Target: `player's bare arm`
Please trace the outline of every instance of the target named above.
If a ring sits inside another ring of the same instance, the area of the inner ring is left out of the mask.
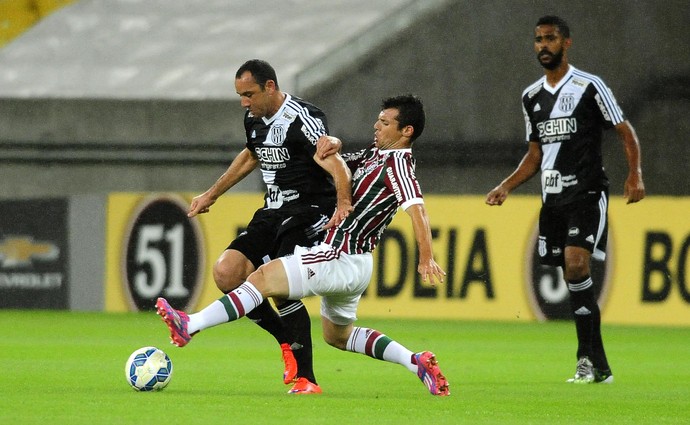
[[[319,158],[327,158],[325,157],[341,152],[342,144],[341,140],[335,137],[324,135],[317,140],[317,154]]]
[[[333,178],[336,189],[337,203],[336,210],[328,223],[324,227],[325,230],[339,224],[353,211],[352,202],[352,178],[351,173],[345,162],[339,154],[331,155],[321,159],[316,152],[313,157],[316,163],[329,173]],[[321,136],[323,138],[330,136]]]
[[[627,120],[615,126],[617,134],[623,145],[625,154],[627,160],[629,172],[624,185],[624,196],[627,200],[627,204],[639,202],[645,197],[645,190],[644,183],[642,178],[641,155],[639,140],[634,129]]]
[[[431,229],[430,230],[429,218],[423,204],[410,205],[406,210],[411,219],[416,240],[419,252],[419,262],[417,270],[421,277],[423,283],[428,281],[434,286],[438,283],[443,283],[446,273],[435,261],[433,255]]]
[[[500,206],[507,198],[510,192],[531,178],[539,172],[541,166],[542,152],[539,143],[530,141],[528,151],[522,159],[515,171],[487,194],[485,203],[491,206],[497,205]]]
[[[252,172],[259,164],[258,160],[249,149],[244,148],[232,162],[228,168],[207,191],[193,198],[188,213],[188,217],[193,217],[200,214],[209,212],[210,208],[220,196]]]

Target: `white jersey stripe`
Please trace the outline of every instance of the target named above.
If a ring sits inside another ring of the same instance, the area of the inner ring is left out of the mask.
[[[607,110],[611,117],[613,125],[615,125],[623,121],[620,108],[619,108],[615,99],[602,79],[594,75],[584,72],[573,67],[573,74],[588,81],[595,86]]]
[[[408,199],[415,196],[415,193],[408,167],[404,167],[405,160],[396,154],[394,157],[396,164],[396,169],[400,171],[400,176],[397,178],[399,186],[403,192],[403,198]]]
[[[303,303],[300,301],[301,302],[297,302],[293,303],[286,307],[278,310],[279,316],[282,317],[286,316],[293,313],[297,311],[303,307]]]
[[[311,115],[308,110],[301,105],[291,96],[291,95],[287,94],[288,99],[283,106],[282,110],[290,113],[291,114],[299,116],[305,127],[311,135],[317,137],[323,134],[322,125],[320,120]],[[280,115],[282,111],[279,110],[272,119]]]
[[[602,250],[600,250],[598,246],[604,233],[606,226],[606,222],[608,202],[606,194],[602,191],[600,199],[598,204],[600,212],[596,238],[595,239],[593,254],[593,258],[597,260],[601,261],[605,260],[606,252]]]
[[[317,119],[308,114],[308,111],[304,108],[303,108],[293,100],[291,100],[287,103],[286,107],[290,112],[298,115],[301,119],[309,133],[313,136],[318,137],[324,133],[319,131],[321,127]]]
[[[542,87],[544,83],[545,77],[541,77],[540,79],[536,81],[531,85],[529,86],[523,91],[522,96],[524,96],[529,93],[533,91],[533,90],[536,91]]]

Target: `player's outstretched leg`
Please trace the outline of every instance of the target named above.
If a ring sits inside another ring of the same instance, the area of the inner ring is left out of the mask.
[[[432,395],[445,396],[450,395],[449,384],[439,367],[434,354],[428,351],[424,351],[414,355],[414,359],[417,365],[417,375],[427,388]]]
[[[188,332],[187,326],[189,322],[189,318],[187,314],[182,311],[176,310],[172,308],[166,299],[162,298],[158,298],[156,303],[157,313],[166,324],[171,334],[171,343],[179,347],[183,347],[188,344],[192,336]]]
[[[250,282],[246,282],[218,300],[213,302],[197,313],[188,315],[182,311],[173,309],[164,298],[158,298],[156,303],[157,313],[161,316],[171,332],[171,342],[181,348],[186,345],[196,333],[207,328],[239,319],[257,307],[264,299],[260,291],[255,288]]]
[[[400,364],[404,366],[413,373],[415,373],[425,385],[431,394],[439,396],[450,396],[449,383],[441,372],[434,354],[426,351],[415,354],[404,346],[378,331],[372,329],[360,327],[353,327],[344,347],[335,346],[344,350],[364,354],[372,358]],[[329,329],[346,329],[337,325]]]

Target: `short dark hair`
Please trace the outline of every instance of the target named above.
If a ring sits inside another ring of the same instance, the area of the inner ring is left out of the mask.
[[[537,22],[536,26],[545,25],[551,25],[556,26],[561,34],[565,38],[570,38],[570,29],[568,23],[563,19],[557,16],[553,15],[547,15],[540,18]]]
[[[399,124],[399,129],[409,125],[414,129],[411,141],[416,140],[423,132],[425,124],[425,113],[421,99],[414,95],[408,94],[387,98],[382,101],[381,106],[381,110],[386,109],[393,108],[398,110],[397,120]]]
[[[245,62],[237,71],[235,77],[238,80],[244,72],[249,71],[254,78],[256,83],[263,88],[268,80],[274,81],[277,90],[279,90],[278,80],[274,68],[266,61],[258,59],[252,59]]]

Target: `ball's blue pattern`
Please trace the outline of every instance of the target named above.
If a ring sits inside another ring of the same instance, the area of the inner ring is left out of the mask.
[[[149,380],[149,381],[142,385],[140,381],[137,386],[137,379],[141,377],[137,377],[137,368],[144,366],[151,356],[159,350],[154,347],[149,347],[144,351],[135,355],[131,360],[127,373],[129,384],[135,389],[142,391],[149,391],[161,389],[165,386],[166,381],[169,381],[172,371],[172,363],[167,354],[163,353],[165,366],[159,368]],[[160,383],[164,383],[162,388]]]

